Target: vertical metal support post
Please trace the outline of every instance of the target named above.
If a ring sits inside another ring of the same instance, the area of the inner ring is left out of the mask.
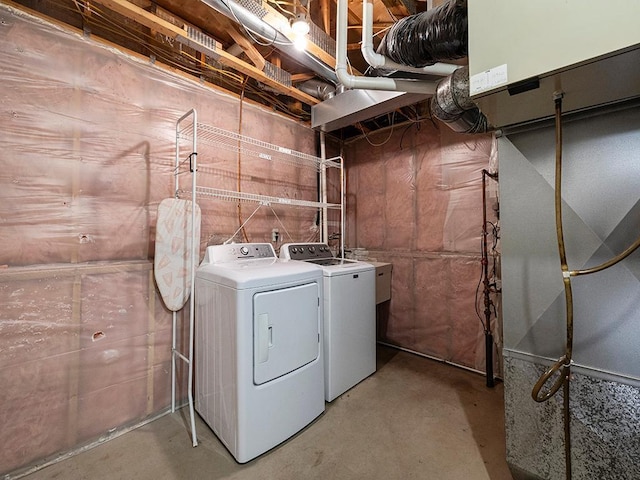
[[[325,132],[321,131],[320,134],[320,156],[321,154],[320,177],[321,202],[326,205],[327,201],[327,174],[326,172],[327,168],[325,163],[326,159],[326,145]],[[320,242],[328,243],[328,210],[326,206],[323,206],[321,210],[321,215],[322,219],[321,224],[321,231]]]
[[[344,258],[345,242],[345,218],[346,214],[345,210],[346,204],[345,200],[346,190],[346,178],[344,174],[344,160],[342,156],[340,156],[339,159],[341,165],[340,170],[340,223],[341,227],[340,236],[340,249],[342,258]]]
[[[196,190],[197,180],[196,176],[197,168],[197,110],[192,109],[180,118],[176,123],[176,150],[174,177],[175,181],[175,194],[178,198],[179,182],[180,148],[180,126],[181,122],[192,115],[192,150],[190,155],[192,179],[191,232],[191,291],[189,305],[188,357],[186,357],[177,351],[176,341],[177,333],[177,313],[173,311],[172,326],[172,406],[171,411],[175,413],[176,379],[176,356],[188,363],[188,398],[192,443],[194,447],[198,445],[196,434],[193,394],[193,356],[195,309],[195,271],[199,257],[200,239],[196,237]]]

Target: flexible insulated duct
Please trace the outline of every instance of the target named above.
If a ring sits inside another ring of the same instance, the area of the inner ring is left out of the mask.
[[[403,19],[395,23],[383,39],[378,51],[396,62],[419,68],[441,61],[463,58],[467,55],[468,47],[467,14],[467,0],[450,0],[438,7]],[[459,133],[483,133],[492,130],[486,118],[469,96],[469,76],[467,66],[457,69],[449,76],[439,82],[431,101],[431,110],[434,116],[447,124],[450,128]]]
[[[439,82],[435,93],[431,99],[431,111],[434,116],[445,123],[453,130],[459,133],[484,133],[492,130],[486,117],[469,97],[469,78],[468,67],[461,67],[452,74]]]
[[[467,16],[467,0],[452,0],[438,7],[418,14],[403,18],[394,24],[384,37],[377,52],[384,55],[398,63],[415,67],[423,67],[440,61],[467,57],[468,47]]]

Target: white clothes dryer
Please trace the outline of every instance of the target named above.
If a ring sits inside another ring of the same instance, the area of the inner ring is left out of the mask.
[[[238,462],[244,463],[271,449],[301,430],[324,411],[323,338],[323,284],[321,272],[311,264],[278,260],[271,244],[230,244],[207,247],[205,258],[195,274],[195,408]]]
[[[325,373],[325,401],[330,402],[372,374],[376,371],[376,314],[375,291],[375,267],[365,262],[335,258],[327,245],[322,243],[291,243],[282,245],[279,257],[317,265],[323,271],[324,295],[324,351]]]

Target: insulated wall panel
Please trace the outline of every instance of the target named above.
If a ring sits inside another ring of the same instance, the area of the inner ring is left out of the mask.
[[[348,218],[347,246],[368,248],[370,258],[393,264],[392,287],[389,315],[378,328],[379,340],[443,360],[484,371],[484,340],[482,324],[476,313],[476,290],[481,273],[480,246],[482,227],[482,169],[493,167],[493,142],[491,136],[464,136],[455,134],[445,127],[438,128],[425,121],[417,126],[411,125],[392,134],[387,143],[377,147],[370,143],[381,143],[379,135],[350,145],[346,152],[348,180]],[[496,222],[497,189],[494,183],[488,190],[489,221]],[[493,326],[499,344],[499,325]]]
[[[239,100],[97,43],[89,37],[67,31],[0,4],[0,118],[0,224],[0,363],[0,475],[18,472],[166,411],[170,403],[171,315],[156,291],[152,273],[157,206],[162,199],[174,196],[175,121],[195,106],[201,122],[311,154],[315,153],[315,135],[308,127],[245,103],[241,117]],[[202,145],[201,181],[203,185],[220,188],[249,190],[253,188],[266,195],[317,200],[316,172],[275,165]],[[253,206],[203,199],[202,252],[208,243],[219,243],[230,237],[253,211]],[[276,211],[294,241],[316,240],[315,210]],[[272,228],[284,229],[270,208],[263,206],[245,230],[252,241],[270,241]],[[189,310],[179,311],[178,348],[185,353],[188,344],[184,329]],[[186,398],[186,369],[179,363],[178,402]],[[189,174],[179,176],[182,189],[190,184]]]

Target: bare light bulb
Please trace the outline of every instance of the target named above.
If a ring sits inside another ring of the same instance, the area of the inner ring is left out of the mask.
[[[304,14],[298,14],[293,22],[291,26],[292,30],[295,34],[299,36],[303,36],[309,33],[310,29],[309,23],[308,23]]]
[[[307,39],[306,35],[295,34],[294,36],[293,43],[294,47],[299,51],[303,51],[306,49],[307,45]]]

